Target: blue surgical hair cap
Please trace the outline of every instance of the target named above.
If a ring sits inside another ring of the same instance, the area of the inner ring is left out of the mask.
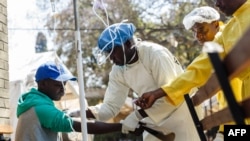
[[[132,38],[133,38],[134,33],[136,29],[134,25],[131,23],[118,23],[111,25],[104,30],[101,34],[98,39],[98,48],[103,51],[106,52],[107,52],[111,51],[113,47],[117,46],[121,46],[128,40]]]
[[[220,19],[220,15],[217,10],[211,7],[207,6],[201,6],[203,7],[199,7],[194,9],[184,17],[183,22],[184,25],[186,29],[187,30],[191,29],[194,25],[196,23],[210,23],[214,21],[216,21]]]

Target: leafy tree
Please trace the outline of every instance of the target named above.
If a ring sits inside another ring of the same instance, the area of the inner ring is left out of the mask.
[[[93,5],[92,0],[78,2],[80,34],[81,33],[83,65],[85,81],[86,83],[91,77],[92,83],[85,84],[88,87],[96,87],[100,88],[108,82],[108,75],[111,66],[110,61],[100,66],[96,62],[96,57],[93,50],[97,45],[97,38],[106,25],[120,22],[127,18],[129,22],[134,23],[137,28],[136,35],[143,40],[151,41],[162,45],[166,47],[176,56],[183,66],[185,68],[200,52],[201,47],[195,39],[190,31],[186,31],[182,23],[183,17],[194,8],[205,5],[214,6],[213,0],[191,0],[188,2],[183,2],[180,0],[160,0],[156,1],[146,0],[105,0],[103,4],[95,4],[95,10],[93,10]],[[64,9],[51,16],[46,25],[47,28],[52,29],[51,34],[54,38],[54,43],[56,46],[56,50],[65,63],[75,75],[77,74],[75,40],[75,20],[73,11],[73,1],[70,1]],[[103,83],[100,83],[100,77]],[[52,27],[56,27],[55,31]],[[103,23],[100,18],[104,20]]]
[[[93,9],[93,0],[86,0],[84,1],[78,1],[79,19],[80,33],[81,33],[83,65],[85,82],[92,82],[86,84],[86,87],[101,87],[108,82],[108,75],[111,66],[110,61],[100,66],[96,62],[96,57],[93,53],[94,49],[97,45],[97,39],[102,30],[104,29],[106,24],[111,24],[119,22],[126,19],[130,22],[134,23],[137,28],[136,35],[143,40],[146,40],[161,44],[169,49],[178,59],[184,68],[200,53],[201,46],[195,40],[191,32],[185,30],[182,24],[182,20],[185,15],[194,8],[204,5],[208,5],[214,7],[214,0],[159,0],[155,1],[147,0],[103,0],[103,6],[101,0],[95,0],[100,2],[94,6],[95,12]],[[75,39],[75,23],[73,1],[70,0],[62,10],[50,16],[46,26],[50,30],[50,34],[53,38],[55,49],[65,63],[76,76],[77,74]],[[42,1],[41,1],[36,4],[43,9],[49,6],[43,6]],[[105,22],[105,24],[98,17],[99,15]],[[61,3],[60,0],[53,0],[58,3]],[[98,82],[102,79],[103,84]]]

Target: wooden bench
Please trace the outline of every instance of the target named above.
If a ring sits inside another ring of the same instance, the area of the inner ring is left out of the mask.
[[[201,141],[207,141],[204,131],[216,126],[229,122],[233,121],[237,124],[245,125],[244,119],[249,118],[250,116],[250,109],[249,111],[250,103],[250,98],[245,99],[241,102],[236,102],[232,89],[231,89],[229,81],[238,76],[250,66],[250,27],[247,31],[232,49],[229,54],[228,53],[222,61],[217,52],[208,52],[208,54],[215,71],[210,77],[206,83],[191,97],[187,93],[184,97],[186,101],[191,114],[195,125],[199,134]],[[194,107],[199,105],[216,94],[220,90],[222,89],[228,104],[228,107],[221,110],[203,118],[204,119],[199,119],[195,110]],[[211,45],[210,43],[206,45]]]

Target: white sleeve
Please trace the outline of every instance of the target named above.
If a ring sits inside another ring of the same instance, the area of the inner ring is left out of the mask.
[[[154,77],[157,84],[159,87],[168,83],[172,80],[176,78],[179,74],[183,73],[183,69],[178,61],[175,56],[174,57],[170,51],[166,49],[161,49],[163,50],[158,50],[158,51],[154,53],[152,57],[154,58],[152,62],[151,63],[153,69],[150,71],[152,71],[153,79]]]
[[[181,66],[174,56],[166,49],[162,49],[164,50],[159,50],[153,54],[151,54],[153,59],[151,59],[152,70],[151,71],[154,79],[157,84],[158,87],[161,87],[163,85],[168,83],[175,78],[180,74],[184,71],[183,70]],[[165,97],[158,99],[151,108],[145,110],[145,111],[152,120],[157,123],[168,116],[174,111],[175,111],[177,107],[166,101]]]
[[[103,103],[95,106],[90,106],[89,108],[97,120],[102,121],[106,121],[113,117],[114,117],[119,113],[120,109],[124,104],[129,92],[129,87],[125,84],[122,76],[119,71],[119,70],[113,68],[111,72],[110,73],[109,81],[107,89],[105,93]]]

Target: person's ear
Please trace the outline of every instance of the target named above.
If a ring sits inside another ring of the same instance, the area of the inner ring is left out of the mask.
[[[213,23],[216,29],[219,31],[220,27],[219,21],[214,21]]]
[[[49,82],[45,80],[42,80],[38,82],[38,86],[41,88],[43,88],[47,85],[45,84]]]
[[[124,44],[125,48],[130,49],[131,48],[131,44],[129,40],[127,40]]]
[[[126,41],[124,45],[127,47],[125,48],[132,49],[133,44],[134,46],[134,42],[131,38],[130,40]]]

